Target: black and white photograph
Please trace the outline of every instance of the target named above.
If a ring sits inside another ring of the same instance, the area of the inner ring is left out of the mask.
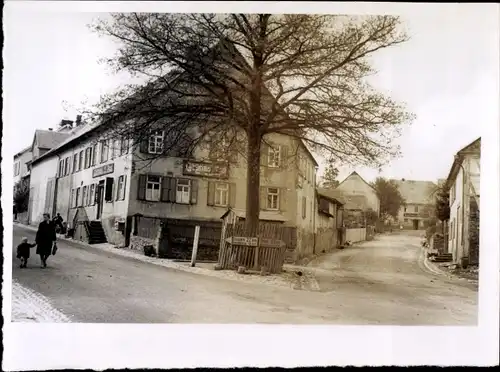
[[[2,151],[4,370],[140,368],[345,366],[350,365],[498,365],[499,309],[499,126],[500,14],[498,4],[263,2],[9,1],[4,4]],[[6,206],[13,202],[12,216]]]

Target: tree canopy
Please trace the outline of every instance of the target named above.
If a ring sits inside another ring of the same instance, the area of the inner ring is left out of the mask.
[[[368,77],[374,73],[370,58],[378,51],[401,44],[408,39],[398,18],[393,16],[355,16],[292,14],[190,14],[128,13],[112,15],[111,19],[102,19],[93,24],[94,31],[118,41],[119,47],[117,55],[108,61],[117,72],[125,71],[142,77],[147,83],[140,85],[128,85],[113,94],[105,95],[94,112],[100,121],[113,124],[121,135],[139,136],[148,134],[152,128],[163,128],[172,139],[171,146],[183,142],[190,150],[224,138],[229,147],[235,146],[247,163],[247,182],[246,221],[254,232],[258,224],[261,144],[271,135],[286,135],[304,142],[312,150],[341,161],[377,166],[398,155],[398,149],[393,142],[402,124],[410,123],[413,117],[402,106],[369,85]],[[183,156],[189,156],[190,151],[184,151]]]
[[[321,180],[321,187],[325,188],[332,189],[336,188],[339,184],[339,182],[337,179],[339,171],[332,163],[328,163],[326,167],[325,171]]]
[[[393,180],[389,180],[382,177],[377,177],[372,185],[376,191],[378,197],[380,201],[380,212],[381,216],[392,216],[393,218],[397,218],[400,209],[402,205],[404,205],[405,201],[400,192],[397,183]]]

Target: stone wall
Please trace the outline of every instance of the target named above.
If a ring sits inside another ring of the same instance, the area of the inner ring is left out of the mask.
[[[480,215],[478,206],[476,201],[473,198],[470,203],[469,226],[469,265],[479,265],[479,247],[480,231],[479,233],[480,225]]]
[[[144,246],[149,245],[153,245],[155,251],[158,251],[158,244],[156,239],[152,239],[133,235],[130,238],[130,249],[138,251],[142,253],[144,253]]]

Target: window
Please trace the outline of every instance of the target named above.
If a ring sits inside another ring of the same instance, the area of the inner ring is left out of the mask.
[[[268,188],[267,191],[267,209],[274,210],[278,210],[279,208],[279,192],[278,188]]]
[[[85,156],[84,169],[88,169],[90,167],[91,163],[91,153],[92,149],[89,147],[85,149]]]
[[[122,137],[121,139],[120,150],[120,155],[123,155],[127,153],[128,151],[128,139],[126,137]]]
[[[88,203],[87,186],[85,186],[83,187],[82,196],[82,206],[86,206]]]
[[[118,177],[117,190],[116,200],[124,200],[125,198],[125,176],[123,175]]]
[[[274,148],[270,146],[269,148],[268,155],[268,166],[271,167],[279,167],[280,161],[280,148],[279,146],[275,147]]]
[[[159,131],[152,132],[154,133],[149,137],[148,148],[148,152],[152,154],[159,154],[163,152],[164,138],[164,131],[159,130]]]
[[[406,212],[406,206],[405,208],[405,214]]]
[[[160,199],[161,181],[161,177],[157,176],[149,175],[147,176],[146,191],[146,200],[151,201],[159,201]]]
[[[108,159],[109,146],[106,140],[100,142],[100,152],[101,154],[100,163],[103,163],[107,161]]]
[[[415,206],[415,212],[418,213],[418,206]]]
[[[217,206],[227,206],[229,203],[229,184],[223,183],[217,183],[215,186],[215,198],[214,205]]]
[[[307,199],[304,195],[302,198],[302,218],[304,219],[306,218],[307,210],[306,212],[307,206]],[[329,213],[329,208],[327,210]]]
[[[113,153],[113,158],[116,158],[120,156],[121,150],[120,145],[121,147],[121,141],[118,139],[117,138],[114,142]]]
[[[96,165],[97,161],[97,155],[98,149],[97,144],[94,144],[92,147],[92,158],[91,165],[94,166]]]
[[[73,167],[72,172],[74,173],[78,171],[78,154],[74,154],[73,157]]]
[[[89,198],[89,205],[94,205],[95,203],[95,186],[93,183],[90,187]]]
[[[64,160],[60,160],[59,163],[59,168],[58,173],[59,177],[63,177],[64,175]]]
[[[19,175],[20,171],[20,163],[18,162],[17,161],[14,165],[14,176],[15,176]]]
[[[78,171],[82,170],[83,166],[84,156],[84,152],[82,149],[79,154]]]
[[[68,157],[64,159],[64,175],[68,175],[70,172],[69,168],[70,164],[70,158]]]
[[[190,180],[184,179],[178,179],[177,181],[176,196],[176,202],[179,203],[185,204],[189,204],[190,200]]]
[[[75,208],[76,207],[75,190],[76,189],[72,189],[71,192],[71,199],[70,197],[71,203],[71,208]]]
[[[77,188],[76,191],[75,203],[75,207],[77,207],[81,205],[80,188]]]

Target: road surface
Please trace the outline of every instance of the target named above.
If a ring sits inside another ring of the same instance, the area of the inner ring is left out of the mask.
[[[64,317],[73,322],[112,323],[258,323],[374,325],[474,325],[477,317],[477,292],[472,289],[429,274],[420,269],[418,261],[418,238],[388,237],[364,247],[349,247],[344,251],[326,256],[314,263],[322,292],[297,291],[257,284],[250,284],[178,271],[114,255],[95,248],[82,248],[60,241],[57,255],[49,257],[47,269],[40,268],[38,256],[33,253],[27,269],[21,269],[13,254],[13,277],[17,288],[25,288],[25,296],[33,296],[33,302],[41,301],[35,297],[41,295],[57,314],[53,319]],[[14,226],[14,246],[24,236],[34,240],[35,232]]]

